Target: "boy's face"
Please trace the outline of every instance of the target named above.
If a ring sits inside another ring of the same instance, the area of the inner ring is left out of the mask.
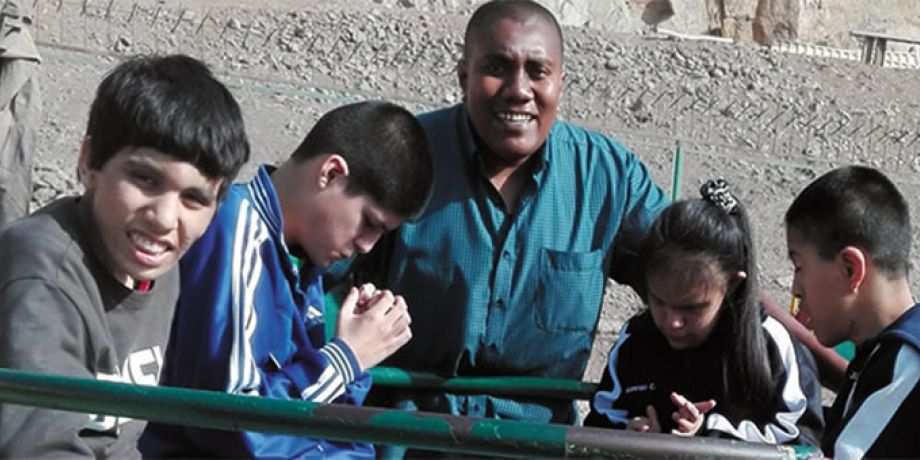
[[[672,348],[679,350],[694,348],[705,342],[718,322],[722,309],[722,304],[727,291],[727,281],[725,276],[721,274],[709,264],[694,264],[695,268],[683,267],[692,271],[681,270],[684,274],[678,273],[674,268],[651,274],[647,279],[648,293],[648,308],[657,327]],[[685,273],[695,273],[688,277]]]
[[[89,143],[85,141],[80,160],[83,182],[91,202],[92,212],[104,252],[102,260],[119,281],[130,286],[134,281],[155,279],[172,268],[189,247],[203,234],[215,213],[222,180],[205,177],[192,163],[180,161],[151,148],[126,147],[120,150],[97,171],[88,167]]]
[[[787,244],[789,256],[794,267],[793,292],[800,299],[798,320],[807,327],[813,330],[819,341],[826,346],[834,346],[848,338],[849,326],[848,312],[850,308],[847,299],[847,286],[848,282],[847,271],[840,256],[829,261],[820,257],[815,246],[804,238],[796,229],[787,227]]]
[[[340,172],[328,175],[324,169],[323,175],[315,185],[304,179],[293,198],[284,203],[284,232],[288,245],[300,248],[314,265],[324,267],[338,260],[369,252],[384,233],[398,227],[403,222],[399,216],[384,209],[368,196],[363,194],[352,195],[346,192],[348,176]]]

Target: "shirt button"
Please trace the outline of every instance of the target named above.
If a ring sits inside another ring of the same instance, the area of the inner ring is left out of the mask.
[[[511,254],[510,251],[506,250],[503,253],[503,258],[505,259],[509,259],[511,258]]]

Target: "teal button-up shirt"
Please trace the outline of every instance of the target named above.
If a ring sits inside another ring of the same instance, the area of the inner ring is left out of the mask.
[[[580,379],[587,363],[602,301],[606,273],[631,284],[639,275],[635,257],[640,239],[667,199],[638,158],[609,137],[559,121],[554,124],[515,213],[509,215],[498,193],[481,171],[478,143],[472,133],[465,110],[462,105],[421,115],[433,152],[435,171],[434,193],[422,218],[402,226],[396,236],[388,266],[387,287],[406,298],[413,320],[413,339],[385,364],[407,369],[428,371],[446,375],[510,375]],[[399,406],[457,414],[543,421],[570,421],[570,403],[564,413],[539,401],[514,401],[488,397],[427,396],[424,400],[404,395],[388,402]]]

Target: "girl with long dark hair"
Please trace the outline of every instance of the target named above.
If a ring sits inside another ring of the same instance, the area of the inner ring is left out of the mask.
[[[759,301],[758,277],[752,234],[747,213],[722,179],[708,181],[701,189],[702,198],[677,202],[662,211],[640,247],[646,283],[644,299],[649,309],[627,321],[609,355],[607,368],[585,424],[649,432],[728,437],[752,442],[818,444],[823,428],[820,393],[813,356],[776,321],[765,314]]]

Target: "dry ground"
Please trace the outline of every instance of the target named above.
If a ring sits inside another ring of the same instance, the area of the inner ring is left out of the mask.
[[[780,54],[750,46],[667,41],[660,38],[571,29],[566,31],[567,84],[562,116],[619,138],[643,159],[663,188],[670,190],[672,152],[679,140],[686,156],[683,194],[691,196],[702,179],[722,175],[735,185],[754,219],[764,287],[777,302],[787,303],[791,271],[785,255],[781,215],[796,193],[809,181],[833,167],[850,163],[873,164],[892,176],[910,199],[920,193],[920,113],[916,96],[920,94],[920,73],[908,71],[885,70],[845,61],[816,60]],[[44,119],[39,138],[35,205],[75,189],[74,164],[93,89],[104,73],[126,54],[146,52],[185,52],[206,60],[234,92],[243,107],[256,159],[242,174],[248,178],[257,162],[273,162],[286,157],[321,113],[344,102],[369,98],[388,98],[420,111],[456,102],[459,97],[452,67],[459,49],[464,17],[428,1],[426,9],[390,8],[366,1],[309,1],[277,0],[252,6],[241,0],[198,0],[175,3],[146,0],[38,0],[35,21],[44,61]],[[594,355],[586,377],[595,381],[617,325],[638,308],[638,302],[625,289],[610,287]],[[916,200],[912,205],[913,215],[920,215]]]

